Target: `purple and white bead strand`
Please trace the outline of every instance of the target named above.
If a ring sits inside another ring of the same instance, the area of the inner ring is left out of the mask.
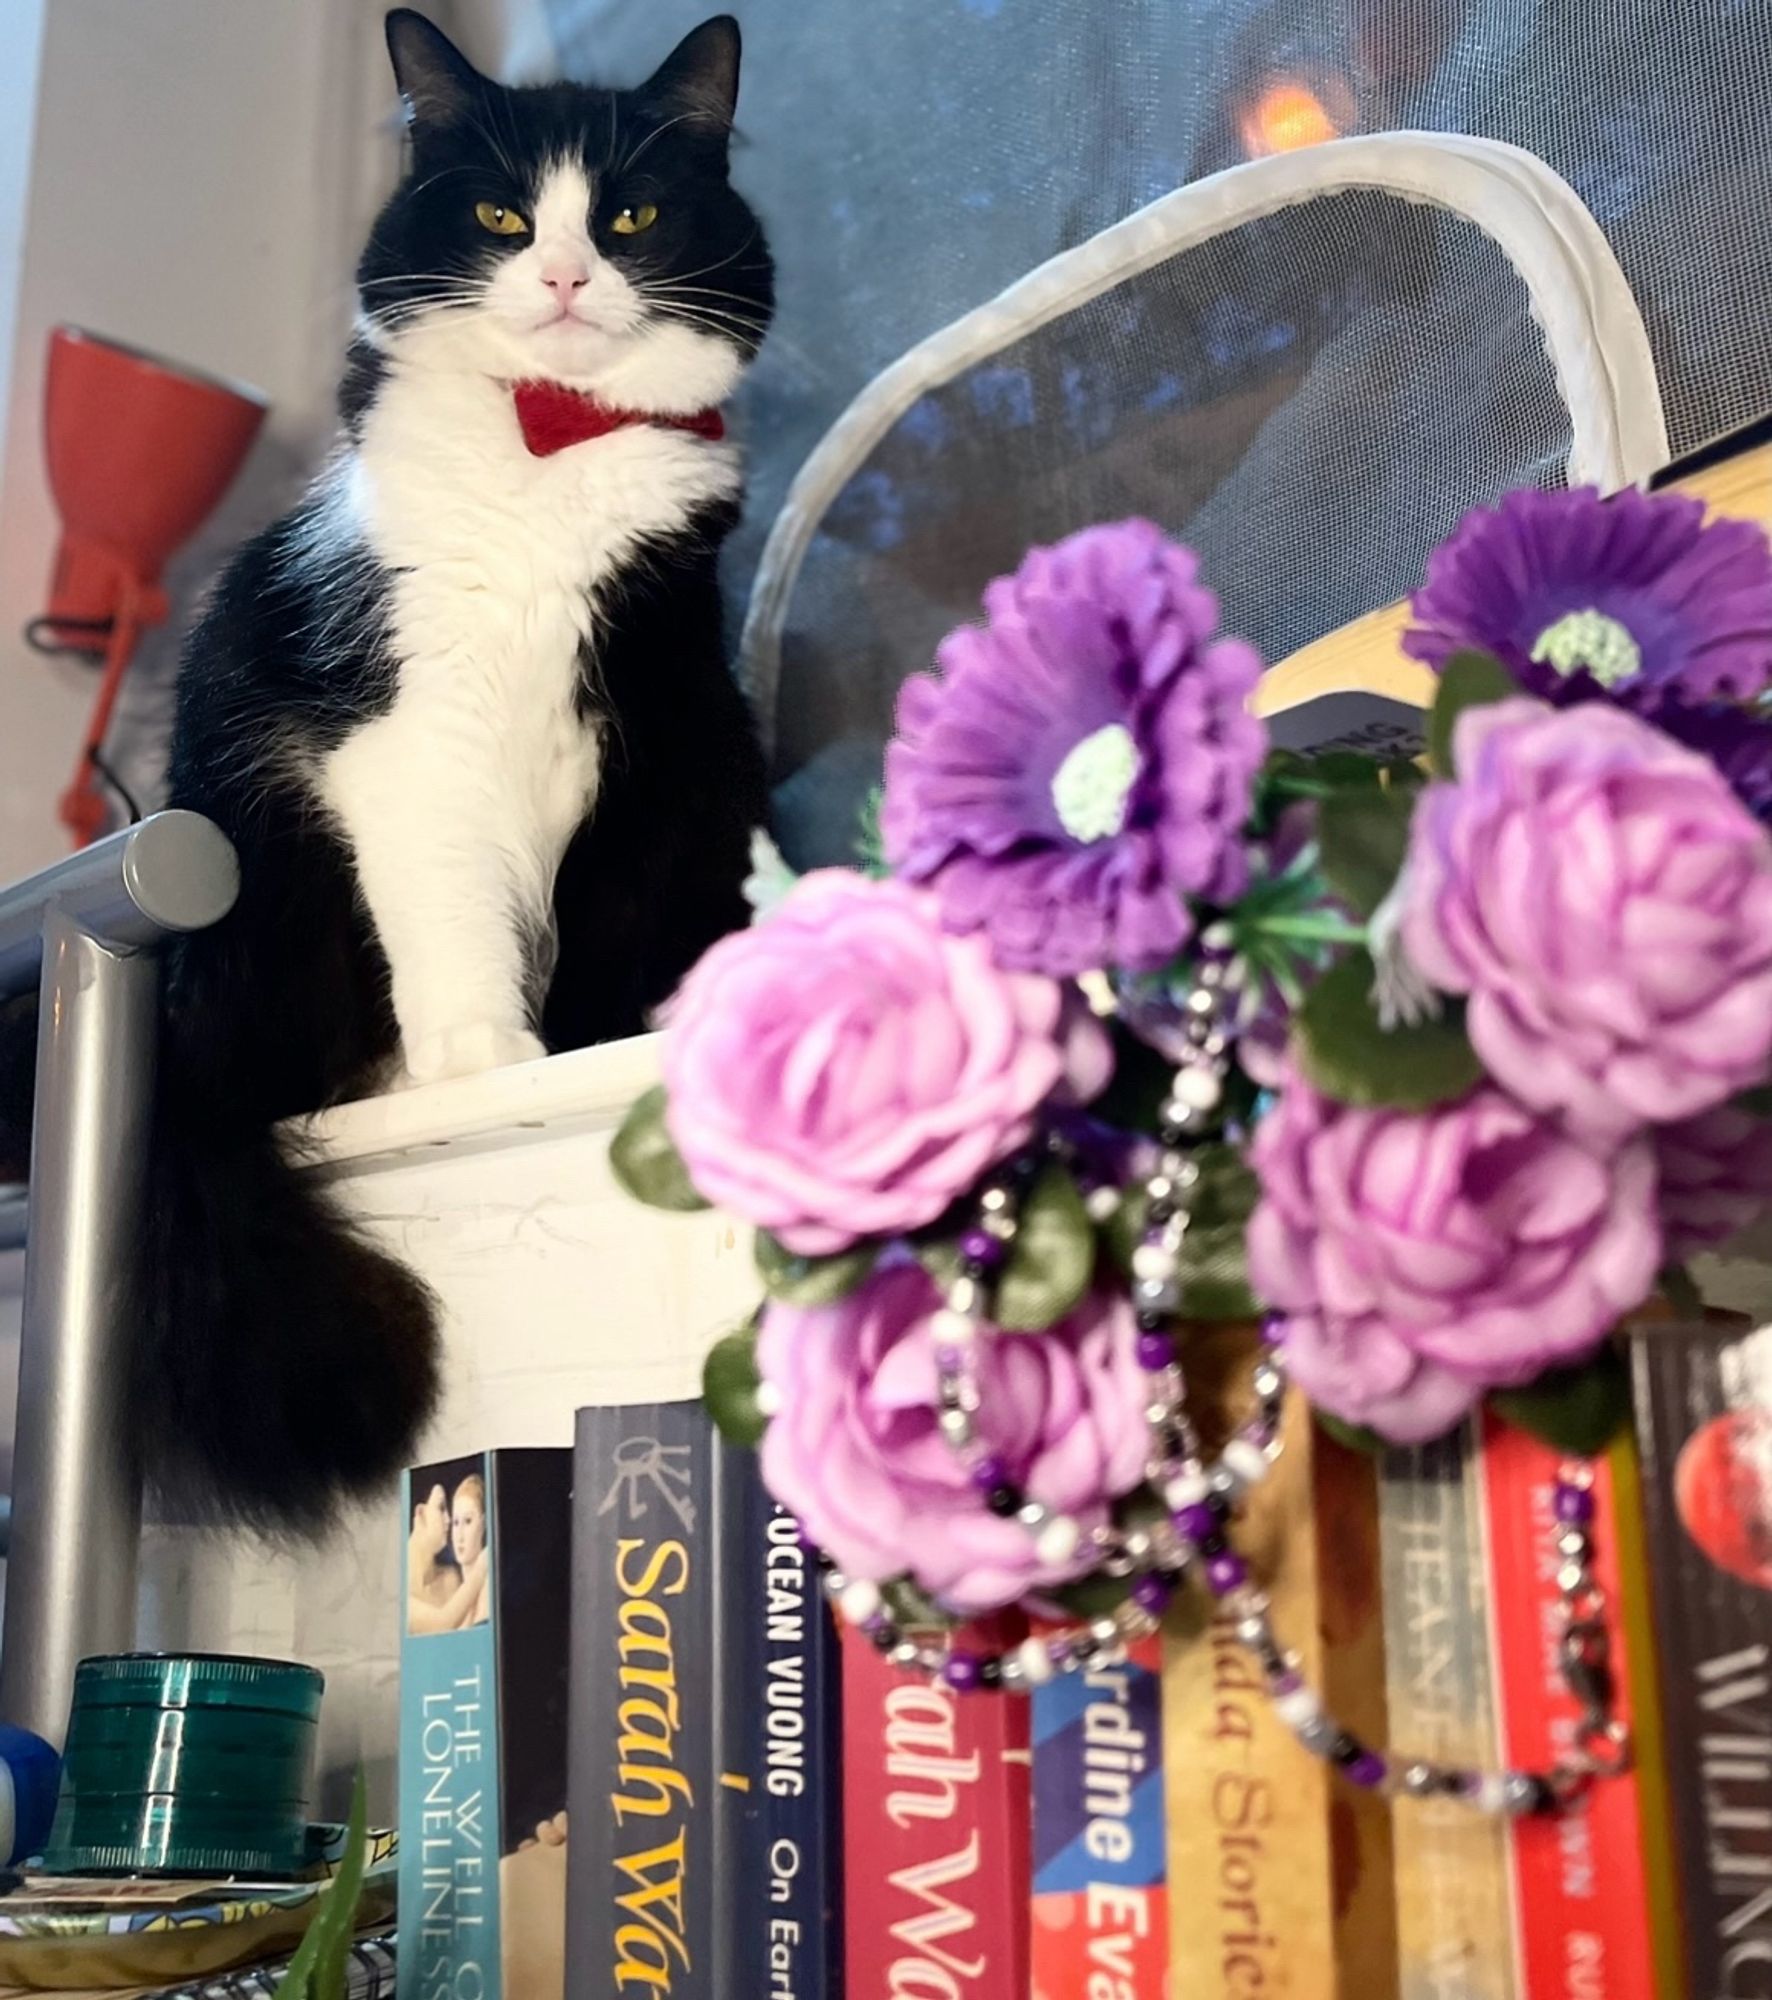
[[[1033,1538],[1041,1561],[1056,1566],[1069,1562],[1081,1544],[1081,1528],[1072,1516],[1053,1511],[1015,1488],[1003,1463],[986,1449],[977,1434],[976,1419],[981,1397],[977,1365],[979,1341],[988,1336],[989,1311],[995,1283],[1016,1241],[1021,1203],[1039,1165],[1038,1156],[1024,1156],[983,1188],[976,1220],[960,1238],[960,1274],[954,1279],[934,1323],[935,1356],[938,1370],[939,1426],[944,1439],[966,1467],[971,1480],[993,1513],[1017,1519]]]

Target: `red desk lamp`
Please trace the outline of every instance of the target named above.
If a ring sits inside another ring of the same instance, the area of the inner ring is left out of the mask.
[[[49,608],[26,635],[40,651],[78,653],[103,663],[103,674],[75,776],[60,801],[60,815],[80,846],[96,838],[105,827],[102,746],[124,674],[144,631],[168,617],[169,603],[160,581],[166,562],[215,508],[240,467],[265,417],[266,399],[254,389],[218,381],[77,328],[60,327],[51,335],[45,401],[45,436],[49,483],[64,526],[54,565]]]

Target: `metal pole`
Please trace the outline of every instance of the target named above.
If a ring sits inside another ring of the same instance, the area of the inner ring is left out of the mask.
[[[0,1648],[0,1719],[62,1743],[75,1665],[88,1653],[127,1650],[133,1643],[142,1485],[125,1424],[158,1027],[158,945],[171,933],[214,924],[231,907],[239,882],[232,848],[213,824],[177,811],[157,816],[0,895],[0,992],[15,991],[41,964],[39,1033],[4,1641]]]
[[[75,1665],[87,1654],[128,1650],[133,1640],[141,1498],[139,1473],[126,1442],[132,1278],[139,1229],[157,1033],[157,965],[150,953],[108,951],[58,911],[45,923],[40,1034],[13,1487],[15,1510],[6,1584],[5,1639],[0,1651],[0,1718],[62,1743]]]

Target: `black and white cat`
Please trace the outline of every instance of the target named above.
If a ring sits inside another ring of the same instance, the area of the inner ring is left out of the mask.
[[[749,835],[765,814],[761,756],[724,654],[715,559],[740,506],[741,470],[716,414],[760,342],[772,310],[772,269],[758,221],[727,179],[741,45],[730,18],[706,22],[637,90],[500,87],[414,12],[397,10],[387,36],[412,135],[407,173],[374,226],[360,266],[361,312],[344,382],[342,445],[299,508],[238,553],[190,642],[178,689],[170,802],[211,816],[238,846],[243,889],[228,920],[177,947],[169,971],[138,1396],[151,1472],[184,1497],[248,1522],[313,1527],[410,1460],[438,1381],[433,1305],[417,1279],[356,1236],[271,1134],[274,1121],[374,1089],[441,1079],[635,1031],[712,939],[741,923]]]

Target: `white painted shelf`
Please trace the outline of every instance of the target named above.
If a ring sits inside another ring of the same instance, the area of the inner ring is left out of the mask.
[[[423,1455],[432,1461],[487,1446],[569,1443],[578,1406],[693,1395],[707,1346],[751,1311],[758,1295],[748,1236],[714,1213],[676,1217],[637,1207],[617,1188],[607,1168],[608,1143],[633,1099],[657,1080],[657,1038],[649,1037],[343,1107],[311,1123],[315,1165],[376,1234],[430,1283],[443,1306],[447,1385],[443,1408]],[[249,1652],[308,1660],[327,1674],[321,1755],[333,1799],[340,1776],[363,1757],[381,1802],[392,1798],[403,1524],[395,1495],[320,1548],[293,1552],[156,1524],[144,1536],[141,1641],[144,1646]]]

